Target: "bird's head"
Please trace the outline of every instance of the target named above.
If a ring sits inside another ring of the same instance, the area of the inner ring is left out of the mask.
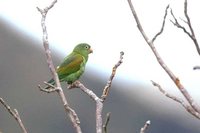
[[[86,43],[81,43],[79,44],[75,47],[73,51],[80,54],[84,56],[88,56],[88,54],[93,53],[93,50],[92,50],[90,45]]]

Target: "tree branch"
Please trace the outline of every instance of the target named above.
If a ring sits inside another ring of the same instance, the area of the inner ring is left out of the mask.
[[[116,63],[118,64],[115,64],[112,70],[112,74],[110,76],[109,80],[108,80],[106,85],[103,90],[103,92],[101,98],[104,102],[106,98],[107,97],[110,90],[113,79],[116,73],[117,68],[120,66],[123,61],[122,62],[124,53],[122,50],[120,53],[120,58],[118,62]]]
[[[4,107],[15,119],[19,125],[23,132],[23,133],[27,133],[27,131],[23,123],[17,110],[18,109],[13,109],[12,111],[11,107],[2,99],[4,98],[0,98],[0,102]]]
[[[194,110],[191,106],[187,104],[181,99],[175,96],[168,93],[157,83],[153,81],[151,81],[153,85],[157,87],[161,93],[162,93],[167,97],[175,101],[180,104],[191,114],[197,118],[200,119],[200,114]]]
[[[167,13],[169,6],[168,4],[165,10],[165,14],[163,18],[162,26],[159,32],[153,37],[152,42],[154,42],[159,35],[161,35],[164,29],[166,17],[167,17]]]
[[[170,13],[171,13],[171,14],[174,20],[174,21],[170,20],[174,24],[174,26],[176,26],[178,28],[182,29],[184,31],[184,33],[186,33],[189,37],[192,38],[192,35],[187,31],[186,28],[180,24],[175,16],[172,9],[171,9]],[[188,23],[186,21],[183,22]],[[174,22],[174,21],[176,21]]]
[[[42,15],[41,24],[43,32],[43,44],[45,51],[48,66],[52,74],[54,80],[56,84],[55,85],[56,92],[57,92],[63,104],[65,111],[69,117],[77,133],[82,133],[80,126],[80,122],[78,117],[74,110],[71,108],[70,107],[67,101],[60,83],[59,79],[52,61],[51,52],[49,48],[48,36],[46,27],[45,22],[46,16],[49,10],[54,6],[57,1],[58,0],[54,0],[49,6],[44,9],[41,9],[37,7],[38,10],[41,14]],[[39,85],[40,89],[42,88]]]
[[[187,11],[188,11],[187,9],[188,5],[187,0],[185,0],[184,5],[184,14],[186,18],[186,21],[183,21],[188,25],[190,32],[187,31],[184,26],[181,25],[177,20],[172,11],[171,9],[171,14],[173,17],[175,22],[171,21],[175,26],[183,30],[191,39],[194,43],[197,51],[200,56],[200,50],[199,45],[194,32],[191,22],[190,18]]]
[[[103,93],[100,99],[94,92],[87,88],[79,81],[78,80],[73,83],[69,86],[68,85],[68,89],[74,88],[78,88],[80,89],[85,93],[93,100],[96,102],[96,133],[102,133],[102,128],[103,126],[102,121],[102,117],[103,103],[108,95],[108,93],[110,89],[112,82],[113,79],[116,73],[117,68],[121,65],[123,58],[124,52],[120,52],[120,58],[116,65],[113,68],[112,73],[109,80],[108,80],[107,84],[104,88]]]
[[[146,121],[145,125],[141,128],[140,133],[145,133],[148,128],[149,127],[151,123],[149,119],[148,121]]]
[[[187,12],[187,6],[188,8],[187,4],[188,6],[187,1],[188,0],[185,0],[184,5],[184,13],[188,23],[189,28],[191,32],[192,38],[191,38],[193,41],[195,45],[197,51],[200,56],[200,50],[199,45],[194,32],[190,19],[190,18]]]
[[[165,71],[177,87],[179,90],[189,103],[192,108],[197,112],[200,113],[200,109],[199,105],[196,104],[196,103],[188,92],[181,83],[179,79],[179,78],[176,77],[164,62],[159,54],[156,49],[152,41],[149,41],[149,39],[143,29],[136,12],[131,1],[132,0],[128,0],[129,5],[135,20],[137,24],[137,26],[140,32],[151,49],[155,56],[157,60],[157,61],[160,65]]]
[[[96,102],[96,133],[102,133],[102,116],[103,104],[102,99],[101,99],[92,91],[84,86],[81,82],[77,80],[78,81],[76,81],[69,86],[68,89],[74,88],[78,88],[80,89],[90,97],[90,98]]]

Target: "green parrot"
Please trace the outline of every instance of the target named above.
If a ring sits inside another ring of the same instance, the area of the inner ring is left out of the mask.
[[[68,84],[72,84],[74,81],[78,80],[83,73],[84,72],[86,63],[88,59],[88,55],[93,52],[90,45],[86,43],[82,43],[78,44],[68,56],[64,58],[64,60],[56,69],[56,71],[58,75],[60,82],[66,81]],[[55,83],[54,79],[52,79],[47,82],[53,85],[55,84]],[[50,86],[49,86],[44,89],[46,89],[50,88]]]

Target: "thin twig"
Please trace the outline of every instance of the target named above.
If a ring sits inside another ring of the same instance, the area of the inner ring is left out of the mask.
[[[155,56],[157,60],[157,61],[160,65],[165,71],[177,87],[179,90],[189,103],[192,108],[197,112],[200,113],[200,108],[198,104],[196,104],[196,103],[188,92],[185,88],[181,83],[180,81],[168,67],[162,59],[154,45],[152,41],[149,41],[149,39],[143,29],[136,12],[131,1],[132,0],[128,0],[129,5],[135,20],[137,24],[137,26],[140,32],[151,49]]]
[[[11,107],[2,99],[4,98],[0,98],[0,102],[4,107],[15,119],[19,125],[23,132],[23,133],[27,133],[27,131],[23,123],[17,110],[18,109],[13,109],[12,111]]]
[[[173,95],[168,93],[157,83],[153,81],[151,81],[153,85],[157,87],[161,93],[162,93],[167,97],[175,101],[180,104],[190,113],[197,118],[200,119],[200,114],[194,110],[191,106],[185,103],[184,100],[181,99]]]
[[[141,128],[140,133],[145,133],[149,126],[150,126],[151,122],[149,119],[148,121],[146,121],[145,125]]]
[[[172,23],[177,27],[183,30],[191,39],[194,43],[197,51],[200,56],[200,50],[198,42],[196,37],[195,34],[194,30],[191,23],[190,17],[189,17],[187,8],[188,6],[187,0],[185,0],[184,5],[184,14],[186,18],[186,20],[180,19],[187,24],[189,28],[190,32],[187,31],[185,27],[180,24],[173,13],[172,8],[171,10],[171,14],[174,19],[175,22],[174,22],[171,20]]]
[[[169,6],[168,4],[165,10],[165,14],[163,18],[162,26],[159,32],[153,37],[152,42],[154,42],[159,35],[161,35],[164,29],[165,25],[165,21],[167,16],[167,13]]]
[[[55,87],[56,91],[61,99],[62,102],[64,107],[65,111],[69,117],[77,133],[82,133],[80,126],[80,122],[78,117],[74,110],[71,108],[70,107],[67,101],[60,83],[59,79],[52,61],[51,52],[49,48],[48,36],[46,27],[45,22],[46,16],[49,10],[54,6],[57,1],[58,0],[54,0],[49,6],[44,9],[41,9],[37,7],[38,10],[41,14],[42,15],[41,24],[43,32],[43,44],[45,51],[45,52],[47,59],[47,63],[50,70],[52,74],[53,78],[55,82]],[[39,85],[40,89],[42,88]]]
[[[120,52],[120,58],[118,62],[117,61],[117,65],[116,63],[112,70],[112,74],[110,76],[109,80],[108,80],[106,85],[103,90],[103,92],[101,98],[104,102],[106,98],[107,97],[110,90],[113,79],[116,73],[117,68],[121,65],[123,58],[124,52],[122,52],[124,51]]]
[[[106,115],[105,125],[104,123],[103,127],[104,133],[107,133],[107,130],[108,124],[110,120],[111,112],[108,112]]]
[[[174,14],[172,8],[170,12],[174,20],[174,21],[170,20],[174,24],[174,26],[176,26],[178,28],[182,29],[184,31],[184,33],[186,33],[189,37],[192,38],[192,35],[186,30],[186,28],[180,24]],[[184,22],[186,23],[185,21]],[[176,21],[174,22],[174,21]]]
[[[184,22],[184,23],[188,24],[188,22],[182,18],[180,17],[178,18]]]
[[[200,50],[199,45],[194,32],[191,22],[190,18],[188,14],[187,9],[188,5],[187,7],[188,3],[187,5],[187,0],[185,0],[184,5],[184,13],[188,23],[189,28],[191,32],[192,37],[191,38],[193,41],[195,45],[197,51],[200,56]]]

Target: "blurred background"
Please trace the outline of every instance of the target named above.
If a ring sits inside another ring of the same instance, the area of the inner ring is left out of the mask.
[[[200,129],[199,125],[200,121],[189,114],[182,106],[167,98],[151,85],[150,79],[161,84],[168,92],[183,98],[165,73],[157,63],[153,55],[138,31],[126,1],[114,0],[109,1],[75,0],[72,2],[60,0],[49,13],[47,19],[47,25],[54,64],[58,65],[62,60],[73,48],[78,42],[88,42],[92,47],[95,53],[91,54],[84,74],[80,80],[85,86],[93,91],[100,97],[104,87],[110,75],[113,65],[118,61],[120,50],[125,52],[123,63],[118,69],[115,77],[112,86],[109,96],[104,104],[103,117],[105,122],[106,113],[111,112],[111,118],[108,127],[108,133],[124,133],[138,132],[147,120],[151,120],[151,124],[147,132],[152,133],[199,133]],[[71,124],[69,120],[66,116],[60,100],[56,93],[47,94],[39,91],[37,85],[49,80],[51,77],[47,64],[42,43],[42,32],[40,24],[40,14],[35,7],[48,5],[51,1],[47,0],[43,3],[34,1],[22,1],[15,3],[9,1],[0,1],[0,96],[13,108],[17,109],[29,133],[55,133],[74,132]],[[166,30],[160,38],[156,42],[158,49],[166,62],[170,67],[179,77],[185,86],[197,102],[199,104],[200,91],[198,89],[200,75],[199,71],[193,71],[192,67],[199,64],[199,58],[192,42],[188,37],[170,23],[168,17],[166,26]],[[178,2],[152,0],[149,4],[147,0],[135,1],[136,9],[141,20],[144,24],[144,27],[151,36],[159,30],[166,5],[170,3],[177,15],[183,17],[183,0]],[[66,90],[67,84],[61,83],[70,105],[77,113],[81,122],[81,127],[84,133],[95,133],[95,104],[88,96],[78,89]],[[21,131],[13,117],[0,105],[0,130],[4,133],[20,133]],[[200,20],[192,13],[197,12],[196,4],[193,0],[189,5],[192,21],[194,23],[195,31],[199,34],[199,28],[196,28]],[[154,6],[156,2],[161,6]]]

